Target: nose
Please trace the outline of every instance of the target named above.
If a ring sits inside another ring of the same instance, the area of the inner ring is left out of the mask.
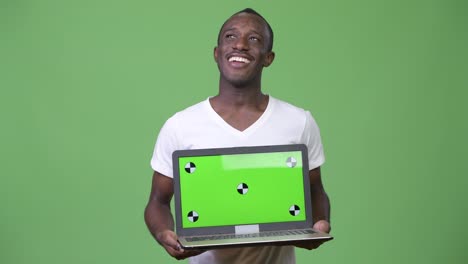
[[[242,36],[241,38],[240,36],[234,44],[233,48],[237,50],[242,50],[244,51],[249,49],[249,45],[247,37]]]

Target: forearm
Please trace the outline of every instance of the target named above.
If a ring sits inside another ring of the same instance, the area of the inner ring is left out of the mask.
[[[312,206],[313,212],[313,219],[314,223],[320,220],[325,220],[330,223],[330,204],[328,196],[324,190],[323,189],[319,190],[315,189],[312,186],[311,191]]]
[[[158,234],[166,230],[174,230],[174,222],[173,218],[169,204],[162,204],[157,201],[158,200],[154,200],[149,202],[145,210],[145,221],[148,228],[151,233],[155,239],[159,242]]]

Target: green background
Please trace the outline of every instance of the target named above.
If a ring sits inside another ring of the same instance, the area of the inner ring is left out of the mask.
[[[0,263],[176,263],[150,236],[143,221],[143,212],[150,189],[152,171],[149,164],[155,139],[161,126],[171,114],[217,93],[218,72],[212,54],[219,28],[229,15],[247,6],[255,8],[269,20],[275,32],[276,61],[264,72],[264,92],[312,111],[321,129],[327,160],[322,171],[324,184],[332,202],[332,221],[334,240],[314,251],[297,250],[297,263],[463,263],[468,259],[467,242],[467,141],[468,3],[462,0],[392,1],[375,0],[267,1],[186,1],[112,0],[55,1],[1,0],[0,5],[0,111],[1,115],[0,238]]]
[[[301,151],[291,152],[252,154],[213,156],[183,157],[179,158],[179,164],[182,224],[184,228],[233,225],[299,221],[305,220],[304,189],[304,180]],[[195,222],[190,222],[187,216],[193,209],[198,213],[199,219]],[[240,195],[236,189],[240,183],[245,183],[248,187],[247,193]],[[295,216],[290,214],[289,210],[292,205],[297,205],[301,210],[299,214]],[[196,165],[196,169],[191,173],[185,172],[185,165],[190,162]],[[291,168],[287,166],[286,162],[291,156],[297,161],[296,167]]]

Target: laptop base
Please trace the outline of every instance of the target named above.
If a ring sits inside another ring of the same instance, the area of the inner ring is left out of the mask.
[[[328,234],[311,229],[302,229],[300,230],[288,230],[286,234],[279,234],[283,231],[264,232],[238,235],[234,234],[224,234],[209,236],[179,237],[179,242],[184,249],[211,249],[231,247],[248,247],[255,246],[278,245],[284,246],[287,245],[294,245],[298,242],[313,241],[319,240],[324,241],[332,240],[334,238]]]

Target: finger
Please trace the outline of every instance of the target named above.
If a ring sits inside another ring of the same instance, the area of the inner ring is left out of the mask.
[[[177,250],[171,247],[165,247],[166,251],[173,257],[179,260],[184,259],[191,256],[196,255],[198,255],[194,253],[189,250],[183,250],[182,248],[179,250]]]
[[[170,248],[174,251],[178,252],[182,252],[184,251],[180,245],[177,239],[177,235],[175,233],[171,232],[168,232],[164,234],[164,235],[161,242],[166,249]]]
[[[205,251],[199,250],[185,250],[184,254],[188,257],[195,256],[200,254],[204,252]]]
[[[186,259],[186,258],[198,255],[204,252],[205,251],[195,250],[186,250],[182,252],[178,251],[173,251],[172,254],[168,251],[173,257],[179,260]]]
[[[318,248],[322,243],[323,245],[323,241],[315,241],[311,242],[300,242],[294,245],[297,247],[298,247],[310,250]]]
[[[169,240],[164,242],[164,246],[178,252],[182,252],[184,251],[177,241],[173,240]]]
[[[320,245],[303,245],[305,246],[300,246],[298,247],[306,249],[308,250],[312,250],[316,249],[320,247]]]

